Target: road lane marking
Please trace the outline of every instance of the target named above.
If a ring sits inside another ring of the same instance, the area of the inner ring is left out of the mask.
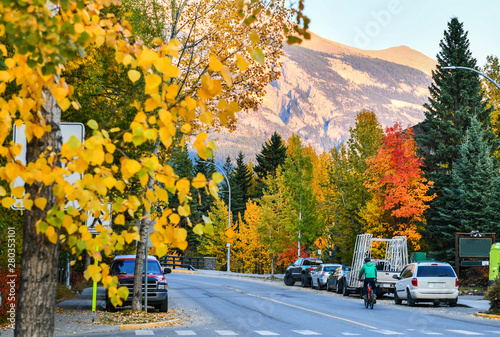
[[[320,335],[322,334],[313,331],[307,330],[292,330],[292,331],[302,335]]]
[[[484,334],[476,332],[469,331],[463,330],[445,330],[448,331],[453,332],[458,334],[469,335],[484,335]]]
[[[427,335],[443,335],[443,333],[428,331],[420,331],[420,333]]]
[[[235,331],[225,330],[215,330],[215,332],[222,336],[237,336],[238,334],[239,333],[233,332]]]
[[[253,331],[256,333],[263,336],[279,336],[280,334],[274,332],[268,331],[262,331],[258,330],[260,331]]]
[[[351,336],[358,336],[361,334],[357,333],[343,332],[345,333],[341,333],[342,335]]]
[[[376,327],[361,323],[348,319],[328,314],[313,310],[298,306],[279,301],[269,298],[257,295],[252,294],[248,292],[240,290],[230,286],[225,286],[223,285],[204,282],[188,280],[186,281],[190,282],[197,283],[215,286],[222,287],[232,290],[251,296],[263,299],[294,308],[310,312],[320,315],[335,319],[340,320],[368,328],[375,330],[379,329]]]
[[[402,335],[403,333],[398,332],[389,330],[381,329],[379,330],[370,330],[373,332],[382,334],[387,335]]]
[[[178,334],[176,335],[185,336],[193,336],[197,334],[194,331],[190,330],[176,330],[174,331]]]
[[[135,333],[137,335],[155,335],[153,331],[151,330],[136,330]]]

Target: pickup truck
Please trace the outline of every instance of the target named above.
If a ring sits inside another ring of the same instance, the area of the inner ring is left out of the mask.
[[[290,264],[285,273],[284,280],[285,285],[290,286],[294,286],[295,282],[300,281],[302,287],[309,287],[311,284],[311,271],[315,270],[319,265],[323,263],[322,259],[316,258],[298,258],[295,262]]]
[[[372,259],[371,262],[375,265],[377,269],[377,273],[376,294],[378,298],[382,297],[386,294],[394,293],[396,281],[393,277],[395,275],[399,276],[400,271],[390,270],[391,269],[386,260]],[[355,291],[363,291],[360,289],[356,289],[352,288],[347,285],[349,283],[344,283],[342,286],[342,292],[344,296],[348,296],[351,292]],[[346,279],[350,279],[350,272],[347,273]],[[383,270],[388,268],[389,270]],[[357,278],[357,273],[355,277]]]
[[[172,272],[170,268],[162,269],[160,264],[156,257],[148,255],[147,261],[147,296],[148,306],[152,305],[161,312],[168,312],[168,283],[164,275]],[[123,300],[123,306],[131,305],[134,283],[135,255],[120,255],[115,257],[110,267],[110,275],[117,276],[119,283],[118,287],[125,286],[129,289],[129,295],[127,299]],[[106,311],[115,312],[117,308],[112,304],[106,292]],[[144,275],[143,277],[142,296],[144,301],[145,292],[144,291]],[[143,272],[145,271],[145,262]]]

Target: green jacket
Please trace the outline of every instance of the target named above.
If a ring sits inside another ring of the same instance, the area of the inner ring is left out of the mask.
[[[375,266],[372,262],[368,262],[362,266],[361,270],[360,270],[358,278],[361,278],[364,272],[365,275],[365,278],[377,278],[377,270]]]

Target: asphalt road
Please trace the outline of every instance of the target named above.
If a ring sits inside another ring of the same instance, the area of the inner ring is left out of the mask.
[[[375,336],[386,335],[419,336],[429,335],[442,336],[500,336],[500,321],[473,316],[477,310],[465,307],[434,306],[426,304],[418,304],[414,308],[403,305],[396,306],[391,299],[378,300],[373,310],[365,309],[361,298],[353,296],[347,297],[329,292],[305,288],[299,286],[287,287],[282,282],[253,280],[247,278],[219,277],[172,273],[169,277],[170,306],[186,313],[187,321],[181,326],[157,329],[116,332],[112,335],[127,336],[147,335],[162,336],[314,336]],[[107,334],[93,334],[88,336],[111,336]]]

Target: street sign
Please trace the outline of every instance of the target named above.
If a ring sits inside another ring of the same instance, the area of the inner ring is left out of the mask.
[[[314,242],[316,246],[320,249],[322,249],[326,244],[326,240],[321,237],[320,237]]]
[[[229,228],[225,231],[225,234],[228,239],[232,239],[235,235],[235,233],[231,227]]]
[[[103,214],[101,214],[99,218],[95,219],[91,212],[87,211],[87,216],[86,225],[88,228],[89,233],[94,234],[99,234],[95,229],[95,227],[99,224],[100,224],[105,228],[110,228],[111,226],[112,207],[112,203],[107,203],[108,209],[108,213],[107,215]]]
[[[60,123],[63,144],[67,142],[71,136],[76,136],[83,144],[85,135],[85,129],[83,123]],[[25,123],[20,127],[14,126],[13,135],[13,139],[15,144],[20,144],[22,146],[20,155],[15,157],[15,159],[20,161],[22,164],[26,165],[26,155],[27,141],[25,133]],[[73,174],[65,178],[65,180],[72,184],[83,177],[78,173],[73,173]],[[12,209],[17,210],[24,210],[23,203],[22,199],[17,199],[16,197],[16,202],[13,204]],[[24,181],[19,177],[14,180],[14,187],[24,186]]]

